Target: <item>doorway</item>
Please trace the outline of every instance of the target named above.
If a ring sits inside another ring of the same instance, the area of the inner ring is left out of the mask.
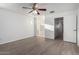
[[[55,33],[54,31],[55,39],[58,40],[63,40],[63,17],[57,17],[59,18],[55,18],[54,21],[54,27]]]

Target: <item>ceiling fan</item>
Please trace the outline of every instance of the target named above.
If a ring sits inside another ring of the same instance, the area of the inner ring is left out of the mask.
[[[25,7],[25,6],[21,8],[28,9],[33,9],[29,12],[27,13],[32,13],[34,11],[39,15],[40,15],[39,11],[46,11],[46,9],[44,8],[38,8],[38,4],[37,3],[33,3],[33,4],[32,8],[28,7]]]

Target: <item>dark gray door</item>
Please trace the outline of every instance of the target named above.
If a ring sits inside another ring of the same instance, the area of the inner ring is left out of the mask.
[[[54,32],[55,38],[56,39],[63,39],[63,17],[58,17],[60,18],[56,18],[54,19],[55,23],[54,21],[55,25],[54,23],[55,26],[54,28],[55,30],[55,34]]]

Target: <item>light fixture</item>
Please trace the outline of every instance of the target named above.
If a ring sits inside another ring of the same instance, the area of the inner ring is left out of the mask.
[[[35,10],[32,12],[35,14],[37,14],[37,11]]]

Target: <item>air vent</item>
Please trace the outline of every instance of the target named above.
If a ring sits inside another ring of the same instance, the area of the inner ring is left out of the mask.
[[[27,7],[21,7],[24,9],[31,9],[33,8]]]
[[[54,13],[56,11],[50,11],[50,13]]]

